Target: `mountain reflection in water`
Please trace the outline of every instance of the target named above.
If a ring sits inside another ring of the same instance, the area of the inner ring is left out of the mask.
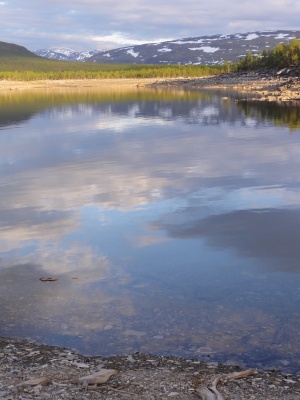
[[[211,360],[225,361],[265,368],[274,367],[295,372],[300,370],[299,334],[300,330],[300,252],[298,244],[300,220],[300,162],[299,113],[291,106],[240,102],[213,92],[144,90],[125,92],[103,92],[95,90],[39,91],[0,93],[0,289],[0,336],[31,337],[40,341],[76,348],[87,354],[112,354],[138,351],[171,354],[200,359],[209,355]],[[57,282],[40,282],[41,275],[60,278]]]

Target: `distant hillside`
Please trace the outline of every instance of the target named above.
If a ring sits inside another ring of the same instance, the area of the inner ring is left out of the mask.
[[[85,51],[81,52],[66,48],[52,48],[48,49],[45,49],[35,50],[34,53],[39,56],[51,59],[59,60],[72,61],[84,61],[96,54],[100,54],[101,50],[97,50]]]
[[[42,60],[49,59],[53,62],[58,60],[65,61],[81,61],[87,63],[97,64],[97,63],[114,65],[119,64],[148,64],[166,66],[171,64],[178,65],[199,65],[218,66],[226,61],[236,63],[245,57],[247,53],[254,55],[261,55],[264,50],[270,50],[274,49],[276,45],[289,42],[294,38],[300,39],[300,31],[290,30],[278,30],[274,31],[260,31],[236,34],[224,35],[202,36],[148,44],[124,47],[107,51],[95,50],[88,50],[80,52],[64,48],[54,48],[50,49],[36,50],[35,54],[23,47],[13,44],[0,42],[0,57],[9,56],[35,57]],[[73,68],[78,69],[78,67],[74,64]]]
[[[14,56],[21,57],[37,57],[36,55],[27,49],[25,47],[10,43],[2,42],[0,40],[0,57],[10,57]]]
[[[105,63],[126,63],[149,64],[196,64],[215,65],[220,64],[225,61],[236,62],[250,52],[254,55],[261,54],[263,50],[273,48],[278,44],[287,42],[295,38],[300,39],[300,31],[279,31],[261,31],[238,34],[206,36],[180,39],[157,43],[133,46],[105,51],[91,57],[89,61]]]

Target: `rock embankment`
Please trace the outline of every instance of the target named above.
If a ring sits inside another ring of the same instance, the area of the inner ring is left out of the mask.
[[[233,380],[229,376],[237,375],[238,367],[221,365],[215,362],[205,364],[196,360],[186,360],[174,357],[166,357],[154,355],[136,354],[106,358],[102,357],[84,357],[68,349],[37,344],[33,342],[12,339],[0,338],[0,400],[26,400],[33,399],[37,400],[58,399],[70,400],[103,399],[109,400],[122,399],[166,400],[172,398],[180,400],[191,400],[201,398],[199,388],[210,386],[216,376],[222,375],[222,379],[218,386],[218,390],[224,398],[232,400],[273,400],[277,399],[286,400],[300,400],[300,376],[287,375],[276,371],[260,371],[250,370],[250,374],[245,374],[240,380]]]
[[[218,89],[229,90],[237,92],[247,100],[272,101],[281,102],[296,101],[300,101],[300,68],[285,68],[277,70],[267,70],[240,72],[225,74],[203,78],[193,79],[179,79],[155,83],[151,86],[158,87],[171,87],[169,88],[179,87],[189,89],[195,89],[199,88],[206,89]]]

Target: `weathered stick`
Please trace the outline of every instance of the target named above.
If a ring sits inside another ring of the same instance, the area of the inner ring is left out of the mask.
[[[251,375],[254,375],[256,371],[254,370],[256,369],[249,369],[244,371],[231,373],[230,374],[226,374],[222,376],[221,377],[222,380],[227,379],[239,379],[247,377]]]
[[[110,386],[89,386],[88,385],[87,390],[109,390],[122,394],[130,396],[140,396],[140,395],[135,393],[124,391],[126,390],[117,389]]]
[[[225,399],[221,393],[217,390],[217,386],[220,380],[224,380],[229,379],[231,380],[244,378],[254,374],[256,370],[252,369],[249,369],[244,371],[227,374],[222,375],[218,375],[214,378],[211,386],[209,387],[202,387],[196,388],[196,393],[200,396],[202,400],[225,400]]]
[[[49,385],[52,381],[52,379],[48,377],[43,377],[41,378],[33,378],[29,380],[24,381],[20,383],[17,385],[15,386],[24,386],[22,387],[31,386],[36,386],[38,385],[45,386]]]
[[[206,400],[225,400],[225,399],[220,393],[217,389],[209,388],[205,387],[201,387],[196,389],[197,394],[199,395],[201,399]]]
[[[94,385],[106,383],[112,376],[118,373],[118,371],[113,369],[102,369],[98,371],[98,372],[78,378],[73,379],[71,382],[73,383],[77,383],[82,385],[85,384],[90,385],[94,384]]]

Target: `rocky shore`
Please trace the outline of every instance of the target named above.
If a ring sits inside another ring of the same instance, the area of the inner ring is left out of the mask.
[[[71,399],[75,400],[96,399],[129,399],[160,400],[173,398],[180,400],[204,399],[251,400],[296,400],[300,400],[300,376],[287,375],[276,371],[263,371],[249,370],[242,377],[238,372],[242,370],[236,366],[223,365],[213,362],[205,364],[196,360],[185,360],[179,358],[136,353],[131,355],[107,357],[86,357],[78,354],[68,349],[37,344],[29,341],[4,338],[0,338],[0,400],[20,400]],[[216,397],[212,391],[204,388],[211,385],[217,375],[221,379],[217,388],[221,397]],[[203,397],[201,390],[208,390],[208,397]],[[238,376],[242,379],[233,379]]]
[[[223,74],[204,78],[192,79],[180,79],[158,82],[151,85],[153,87],[160,87],[194,89],[200,88],[207,89],[223,90],[225,92],[239,93],[241,99],[261,101],[284,102],[291,102],[300,101],[300,68],[283,68],[285,69],[252,71],[235,73]]]

